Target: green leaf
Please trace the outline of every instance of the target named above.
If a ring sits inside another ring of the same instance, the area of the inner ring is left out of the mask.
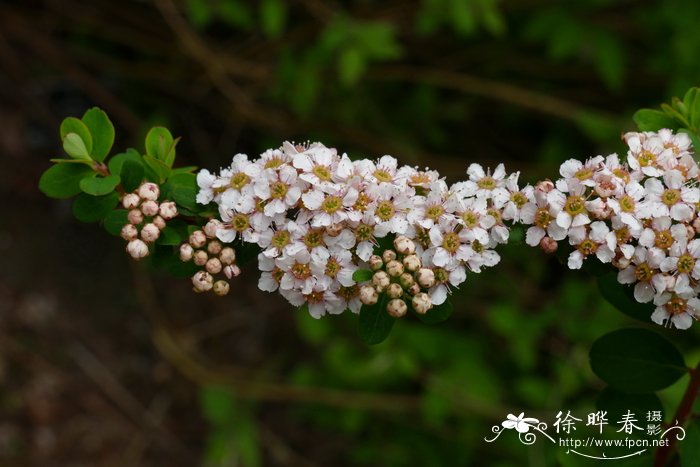
[[[142,157],[134,148],[129,148],[126,152],[117,154],[110,158],[108,165],[109,170],[111,175],[121,175],[122,165],[128,160],[132,160],[142,164]]]
[[[157,241],[158,245],[173,245],[171,246],[179,245],[183,241],[183,237],[180,234],[177,229],[169,225],[160,231],[160,235]]]
[[[173,168],[171,172],[171,176],[174,175],[186,173],[191,173],[197,170],[197,166],[184,166],[186,167]]]
[[[263,0],[260,5],[261,27],[262,30],[265,35],[271,38],[278,38],[282,33],[284,29],[287,11],[287,8],[285,2],[280,0]]]
[[[655,332],[646,329],[636,328],[629,328],[612,332],[603,336],[595,341],[590,351],[590,362],[594,373],[607,383],[614,388],[624,392],[637,394],[656,391],[669,386],[688,372],[683,357],[677,348],[667,339]]]
[[[164,163],[167,167],[171,167],[174,161],[175,155],[175,146],[177,142],[173,138],[169,130],[163,127],[153,127],[147,134],[145,143],[146,147],[146,154]]]
[[[388,314],[386,308],[387,302],[385,294],[381,294],[380,298],[376,304],[371,306],[363,305],[360,311],[358,322],[358,332],[362,340],[367,344],[372,345],[380,343],[386,339],[390,332],[396,320]]]
[[[693,88],[688,92],[692,95],[690,102],[686,105],[689,110],[690,114],[690,118],[691,124],[694,130],[697,131],[700,124],[700,92],[698,92],[698,88]]]
[[[338,69],[341,83],[346,86],[355,85],[365,70],[366,66],[366,60],[362,50],[356,47],[350,47],[343,50],[340,54],[338,61]]]
[[[686,119],[685,115],[682,114],[677,110],[671,106],[663,102],[660,107],[668,116],[683,124],[684,126],[689,127],[691,123]]]
[[[371,280],[374,273],[370,270],[366,269],[358,269],[353,273],[352,278],[355,282],[360,283],[365,282]]]
[[[442,322],[448,319],[452,315],[454,308],[450,300],[446,300],[446,301],[439,305],[433,306],[427,313],[423,314],[415,313],[419,320],[426,324],[437,324]]]
[[[196,212],[200,210],[203,207],[196,202],[196,196],[198,191],[198,187],[196,181],[196,175],[189,173],[183,173],[179,174],[173,175],[168,179],[167,185],[165,189],[169,196],[175,201],[177,205],[184,207],[189,210]]]
[[[120,236],[121,230],[128,222],[128,211],[124,209],[117,209],[112,211],[105,216],[103,221],[103,225],[106,231],[111,234],[116,236]]]
[[[231,391],[226,388],[218,386],[206,386],[200,392],[200,405],[202,409],[202,413],[209,422],[217,426],[228,425],[234,422],[236,417],[235,404]]]
[[[93,196],[98,196],[105,195],[113,191],[120,182],[120,177],[115,175],[111,175],[106,177],[94,176],[96,177],[87,177],[82,179],[79,184],[82,191]]]
[[[678,127],[678,123],[676,123],[674,119],[662,112],[657,110],[647,109],[641,109],[634,114],[633,119],[635,123],[640,131],[657,131],[663,128],[667,128],[674,129]]]
[[[60,163],[51,167],[43,173],[39,181],[39,189],[46,195],[53,198],[67,199],[81,193],[80,182],[83,178],[88,177],[94,174],[92,168],[81,164],[72,164]]]
[[[78,134],[74,133],[68,133],[63,141],[63,148],[66,153],[70,156],[76,159],[87,160],[89,161],[90,159],[89,151],[85,144],[83,140]]]
[[[82,122],[86,125],[92,135],[93,143],[92,149],[90,152],[91,158],[101,163],[106,158],[110,151],[114,142],[115,134],[114,128],[106,113],[97,107],[94,107],[85,112],[82,118]]]
[[[679,445],[679,453],[682,467],[700,467],[700,419],[695,418],[686,428],[686,438]]]
[[[93,140],[91,132],[84,122],[74,117],[69,117],[64,119],[60,127],[60,137],[63,142],[69,133],[77,134],[82,140],[87,150],[88,155],[92,152],[93,146]]]
[[[624,314],[644,322],[649,322],[654,309],[654,305],[649,303],[639,303],[634,298],[633,292],[634,288],[630,286],[621,284],[617,280],[617,273],[613,272],[607,272],[597,276],[597,280],[600,293],[607,301]]]
[[[144,177],[145,170],[140,158],[138,161],[129,159],[124,162],[121,169],[121,174],[120,176],[124,190],[127,192],[131,192],[139,187]]]
[[[170,176],[171,170],[164,162],[149,155],[143,156],[143,160],[146,166],[145,171],[146,178],[154,182],[159,183],[164,183],[166,179]]]
[[[654,393],[632,394],[619,391],[611,387],[605,387],[596,400],[596,406],[598,410],[606,411],[608,420],[610,424],[616,423],[630,410],[634,413],[641,415],[646,414],[651,411],[661,411],[663,420],[665,419],[663,413],[664,411],[662,403],[658,396]]]
[[[119,196],[115,191],[103,196],[92,196],[85,193],[82,193],[77,196],[73,204],[72,209],[74,216],[79,220],[83,222],[96,222],[102,219],[112,211],[119,201]]]

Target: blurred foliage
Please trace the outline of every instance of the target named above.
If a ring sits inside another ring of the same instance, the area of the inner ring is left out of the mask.
[[[285,139],[317,139],[362,157],[391,153],[406,162],[432,166],[452,180],[461,179],[469,162],[506,163],[509,169],[522,170],[528,182],[555,174],[561,161],[621,150],[620,133],[633,128],[632,114],[639,108],[656,106],[698,83],[700,34],[696,26],[700,3],[690,0],[584,0],[527,2],[486,0],[356,0],[351,2],[214,0],[94,2],[22,1],[0,5],[0,46],[0,72],[2,101],[30,122],[31,144],[45,151],[30,168],[32,177],[47,169],[45,153],[59,154],[55,132],[61,119],[98,104],[113,117],[124,148],[142,141],[150,124],[163,124],[182,136],[177,155],[189,164],[212,168],[225,165],[236,152],[254,154]],[[244,330],[222,332],[200,348],[210,359],[247,366],[254,378],[348,391],[346,406],[294,402],[272,403],[207,385],[191,405],[205,418],[209,430],[191,430],[189,443],[202,449],[201,460],[208,465],[451,465],[531,466],[588,464],[540,443],[527,448],[510,436],[489,445],[482,440],[509,413],[525,413],[551,422],[558,410],[593,411],[603,384],[590,369],[588,351],[593,341],[612,330],[639,322],[614,310],[599,293],[594,275],[567,271],[556,259],[517,245],[507,245],[497,269],[471,276],[454,298],[455,312],[447,322],[432,327],[411,319],[400,322],[384,343],[370,348],[357,338],[355,316],[331,317],[318,321],[288,308],[272,300],[239,311],[246,298],[232,299],[225,306],[250,315]],[[696,328],[690,332],[662,331],[682,349],[689,365],[699,360]],[[688,382],[686,376],[658,394],[666,411],[676,407]],[[352,408],[357,393],[383,396],[388,410]],[[170,315],[197,318],[214,307],[207,301],[196,302],[202,309],[188,309],[174,300]],[[681,454],[692,457],[694,444],[685,441]],[[249,271],[240,281],[256,282]]]

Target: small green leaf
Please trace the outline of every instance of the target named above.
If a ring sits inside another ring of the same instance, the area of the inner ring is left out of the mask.
[[[634,114],[633,119],[635,123],[640,131],[657,131],[663,128],[667,128],[674,129],[678,127],[678,123],[672,118],[661,111],[649,109],[641,109]]]
[[[140,158],[138,161],[129,159],[125,161],[123,165],[122,165],[120,178],[121,178],[123,187],[126,192],[131,192],[139,187],[144,177],[145,170]]]
[[[134,148],[129,148],[126,152],[117,154],[112,157],[109,161],[108,166],[110,174],[115,175],[121,175],[122,165],[128,160],[132,160],[142,164],[142,157]]]
[[[167,128],[161,127],[153,127],[148,133],[146,137],[146,154],[162,162],[168,167],[172,166],[175,155],[175,148],[176,142]]]
[[[196,181],[196,175],[189,173],[184,173],[173,175],[168,179],[166,190],[169,196],[179,205],[191,211],[198,212],[203,207],[196,202],[196,196],[198,191],[198,187]]]
[[[385,294],[381,294],[380,298],[376,304],[371,306],[363,305],[360,311],[358,322],[358,332],[362,340],[369,345],[379,344],[387,338],[396,320],[388,314],[386,308],[387,302]]]
[[[185,167],[173,168],[171,172],[171,176],[179,174],[187,173],[191,173],[197,170],[197,166],[187,166]]]
[[[83,140],[78,134],[74,133],[68,133],[63,141],[63,148],[66,153],[70,156],[76,159],[87,160],[89,161],[90,159],[89,151],[85,144]]]
[[[700,419],[694,418],[686,428],[686,438],[679,446],[679,453],[682,467],[700,467]]]
[[[160,235],[157,241],[158,245],[170,245],[174,246],[182,243],[183,239],[177,229],[169,225],[160,231]]]
[[[342,51],[338,59],[338,69],[341,83],[346,86],[350,86],[356,84],[366,68],[366,58],[362,50],[355,47],[349,47]]]
[[[96,222],[102,219],[112,211],[119,201],[119,196],[115,191],[103,196],[92,196],[85,193],[82,193],[77,196],[73,204],[72,209],[74,216],[79,220],[83,222]]]
[[[120,236],[121,230],[128,222],[128,211],[124,209],[117,209],[112,211],[105,216],[103,220],[103,225],[106,231],[111,234],[116,236]]]
[[[206,386],[200,392],[200,403],[204,417],[211,423],[218,426],[227,425],[234,422],[236,417],[235,404],[232,394],[228,389],[218,386]]]
[[[597,276],[597,280],[600,293],[607,301],[624,314],[644,322],[649,322],[654,309],[653,305],[649,303],[640,303],[634,299],[633,292],[634,288],[630,286],[621,284],[617,281],[617,273],[613,272],[606,272]]]
[[[89,130],[92,136],[93,143],[90,152],[91,158],[101,163],[106,158],[110,151],[114,142],[115,134],[114,128],[106,113],[97,107],[93,107],[85,112],[81,120]]]
[[[87,177],[82,179],[79,184],[82,191],[93,196],[100,196],[105,195],[113,191],[120,182],[120,177],[115,175],[111,175],[106,177],[101,177],[97,176],[93,177]]]
[[[159,183],[164,183],[169,176],[170,176],[171,170],[164,162],[149,155],[142,156],[146,166],[145,171],[146,178],[154,182]]]
[[[75,133],[81,138],[87,150],[88,155],[92,152],[93,146],[93,140],[91,132],[84,122],[74,117],[69,117],[64,119],[60,127],[60,137],[63,142],[69,133]]]
[[[421,314],[415,313],[419,320],[426,324],[437,324],[442,322],[448,319],[452,315],[454,308],[450,300],[446,300],[446,301],[439,305],[434,306],[425,314]]]
[[[261,27],[264,34],[271,38],[278,38],[282,33],[284,29],[287,11],[287,8],[285,2],[281,0],[263,0],[260,4]]]
[[[39,189],[49,197],[65,199],[75,196],[81,192],[80,181],[84,178],[94,174],[91,167],[81,164],[72,164],[60,163],[51,167],[43,173],[39,181]]]
[[[657,333],[646,329],[636,328],[628,328],[609,333],[596,340],[590,350],[590,363],[594,373],[615,389],[625,392],[634,394],[652,392],[668,387],[688,372],[681,353],[671,342]]]
[[[646,414],[651,411],[660,411],[662,416],[662,420],[665,419],[663,415],[664,409],[659,397],[654,393],[632,394],[620,391],[608,386],[603,389],[596,401],[596,406],[598,410],[606,411],[608,420],[611,424],[617,423],[630,409],[633,413],[642,414]]]
[[[353,273],[352,278],[355,282],[360,283],[368,281],[372,279],[374,273],[370,270],[366,269],[358,269]]]

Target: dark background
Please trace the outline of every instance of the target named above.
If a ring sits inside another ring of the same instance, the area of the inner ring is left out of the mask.
[[[246,267],[227,298],[191,294],[188,281],[149,271],[126,258],[121,239],[108,236],[99,226],[82,224],[72,218],[69,201],[47,200],[37,189],[38,177],[60,153],[59,121],[96,105],[108,112],[117,128],[116,148],[139,147],[150,124],[166,125],[179,137],[178,164],[218,169],[240,151],[254,156],[286,139],[320,141],[356,157],[396,156],[401,162],[436,168],[451,181],[461,180],[471,162],[522,171],[526,182],[557,175],[560,162],[623,150],[620,133],[633,129],[631,114],[640,107],[653,107],[697,83],[700,75],[700,3],[693,0],[625,1],[370,0],[347,2],[261,0],[51,1],[0,2],[0,466],[379,465],[573,465],[572,457],[543,445],[524,447],[513,437],[489,445],[482,440],[509,413],[525,413],[551,421],[558,410],[591,410],[602,384],[590,371],[586,349],[597,336],[631,321],[601,301],[590,275],[565,271],[556,259],[524,246],[510,245],[500,250],[503,260],[495,270],[470,276],[455,298],[456,312],[448,322],[432,327],[405,318],[385,343],[369,348],[357,338],[354,315],[316,320],[296,312],[279,297],[258,292],[255,265]],[[673,408],[686,379],[662,393],[663,402]]]

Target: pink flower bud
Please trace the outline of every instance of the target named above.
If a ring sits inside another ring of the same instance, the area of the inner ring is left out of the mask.
[[[205,233],[201,230],[197,230],[192,233],[189,237],[189,243],[195,248],[202,248],[206,244],[207,240]]]
[[[412,305],[415,311],[420,314],[424,314],[431,309],[433,305],[430,296],[426,293],[422,292],[415,295],[412,300]]]
[[[341,223],[339,224],[333,224],[330,226],[326,227],[325,232],[331,237],[337,237],[342,231],[345,227],[345,225]]]
[[[160,230],[164,229],[166,225],[166,222],[160,215],[156,216],[152,219],[152,223]]]
[[[392,250],[385,250],[382,255],[382,260],[386,263],[387,263],[392,260],[395,260],[397,256],[396,254],[397,253]]]
[[[408,287],[407,291],[409,295],[414,296],[419,293],[421,289],[419,284],[418,283],[414,283],[409,287]]]
[[[407,271],[414,272],[418,270],[421,266],[421,262],[417,255],[414,254],[404,257],[403,262],[404,267]]]
[[[415,272],[415,278],[417,282],[422,288],[427,289],[435,285],[435,279],[434,270],[427,268],[422,268]]]
[[[392,277],[397,277],[401,275],[404,271],[404,267],[402,263],[396,260],[390,260],[386,265],[386,272]]]
[[[378,299],[378,294],[372,286],[367,285],[361,287],[359,293],[359,298],[361,302],[366,305],[373,305],[377,303]]]
[[[212,274],[218,274],[222,269],[222,265],[219,259],[217,258],[211,258],[206,262],[205,267],[208,272]]]
[[[184,244],[180,245],[180,257],[181,261],[186,262],[192,260],[193,255],[194,251],[191,245],[184,243]]]
[[[372,279],[372,283],[375,288],[378,292],[383,292],[390,283],[390,278],[386,272],[382,271],[378,271],[373,275]]]
[[[369,266],[371,270],[375,271],[380,270],[383,266],[383,262],[381,258],[377,255],[372,255],[369,260]]]
[[[547,179],[542,181],[541,181],[536,184],[535,189],[544,193],[548,193],[552,191],[554,188],[554,183]]]
[[[193,255],[193,259],[194,263],[198,266],[204,266],[207,262],[209,258],[208,254],[203,250],[196,250]]]
[[[138,195],[133,193],[132,193],[124,195],[122,201],[122,205],[124,208],[129,210],[137,207],[141,201]]]
[[[204,271],[199,271],[192,276],[192,281],[195,291],[201,292],[205,292],[211,290],[213,286],[213,278],[208,272]]]
[[[207,222],[203,228],[205,235],[210,238],[216,238],[216,233],[222,226],[222,222],[216,219],[212,219]]]
[[[219,254],[219,258],[224,265],[230,265],[234,263],[236,259],[236,254],[234,249],[230,247],[224,247]]]
[[[129,242],[126,247],[126,250],[131,257],[138,260],[148,255],[149,251],[148,247],[146,243],[139,239],[134,239]]]
[[[541,239],[541,240],[539,244],[541,248],[545,253],[550,254],[555,252],[558,248],[558,243],[550,237],[546,236]]]
[[[149,182],[146,182],[141,185],[138,191],[138,194],[141,199],[154,201],[158,199],[159,195],[159,188],[157,184]]]
[[[241,270],[237,265],[233,264],[234,265],[229,265],[225,267],[223,272],[228,279],[231,279],[240,275],[241,274]]]
[[[222,249],[222,243],[217,240],[213,240],[208,243],[207,247],[207,251],[212,255],[216,255],[220,253]]]
[[[122,227],[120,235],[124,240],[129,241],[136,239],[138,236],[138,230],[134,225],[130,224],[127,224]]]
[[[228,294],[230,289],[230,286],[228,282],[224,280],[217,280],[213,285],[213,292],[218,296],[224,296]]]
[[[162,218],[166,220],[170,220],[178,215],[178,211],[175,202],[169,201],[160,204],[159,213]]]
[[[687,235],[688,235],[688,239],[692,239],[696,235],[696,231],[692,226],[688,225],[686,225]]]
[[[143,215],[141,211],[137,209],[132,209],[128,214],[128,220],[130,224],[134,225],[138,225],[142,223],[144,219]]]
[[[395,248],[397,252],[403,255],[412,255],[415,251],[415,244],[412,240],[405,236],[401,235],[396,237],[393,243]]]
[[[693,222],[692,225],[694,229],[696,232],[700,232],[700,218],[696,218]]]
[[[403,290],[400,284],[396,283],[392,283],[387,287],[386,291],[387,295],[391,298],[400,298],[403,294]]]
[[[156,241],[160,235],[160,231],[158,227],[152,223],[147,223],[149,224],[144,225],[141,231],[141,237],[144,241],[148,243],[152,243]]]
[[[159,210],[159,206],[157,202],[155,201],[150,200],[142,203],[141,208],[142,213],[146,216],[152,217],[153,216],[157,215]]]
[[[400,318],[406,315],[407,309],[407,305],[403,300],[399,299],[394,299],[389,301],[387,305],[387,311],[392,317],[396,318]]]
[[[399,282],[404,289],[409,289],[415,282],[413,275],[407,272],[405,272],[399,276]]]

